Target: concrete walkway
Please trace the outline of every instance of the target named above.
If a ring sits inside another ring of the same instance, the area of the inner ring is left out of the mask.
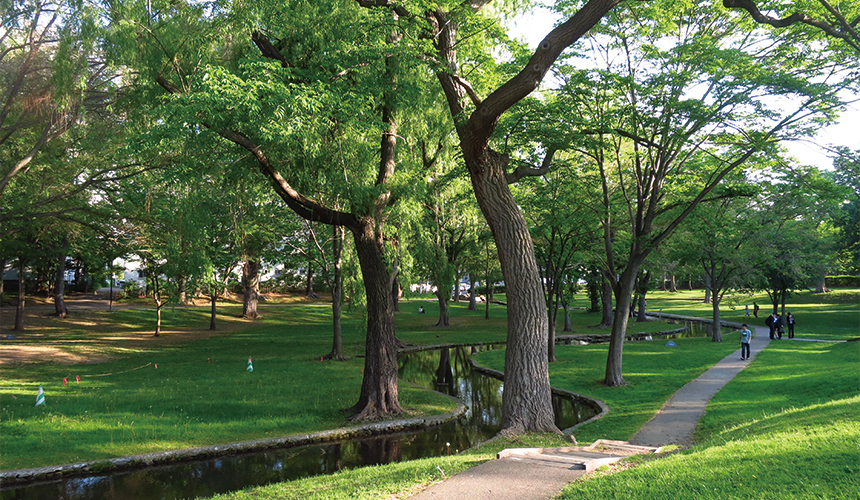
[[[415,500],[549,500],[568,484],[587,473],[595,463],[604,463],[608,460],[617,459],[611,451],[574,461],[533,459],[505,450],[498,459],[490,461],[464,471],[409,498]],[[709,370],[676,392],[657,414],[638,431],[630,440],[631,445],[658,447],[671,444],[684,445],[692,444],[692,433],[712,396],[744,368],[750,361],[740,361],[740,345],[737,350],[717,363]],[[755,335],[751,343],[751,359],[770,343],[767,329],[751,327]],[[588,460],[596,461],[589,465]]]

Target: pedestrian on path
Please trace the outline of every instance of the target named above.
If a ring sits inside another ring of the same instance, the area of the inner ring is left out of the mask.
[[[765,321],[765,323],[769,328],[769,337],[772,341],[775,337],[775,323],[778,317],[777,313],[773,312]]]
[[[758,318],[758,312],[760,307],[758,306],[756,302],[753,302],[753,313],[755,318]]]
[[[746,305],[745,308],[745,316],[748,320],[750,317],[750,312],[749,305]]]
[[[789,312],[786,317],[786,322],[788,329],[788,336],[789,340],[794,338],[794,334],[795,320],[794,316]]]
[[[741,356],[741,360],[746,360],[750,358],[750,344],[752,337],[752,333],[747,324],[743,323],[740,332]]]
[[[777,313],[775,313],[774,328],[776,335],[777,335],[777,339],[781,340],[784,333],[783,318]]]

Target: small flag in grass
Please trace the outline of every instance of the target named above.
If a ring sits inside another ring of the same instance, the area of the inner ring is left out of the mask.
[[[252,362],[252,358],[249,356],[248,364],[247,367],[247,371],[249,372],[253,372],[254,370]]]
[[[45,398],[43,388],[41,384],[40,384],[37,395],[37,400],[35,406],[44,405],[45,405]]]

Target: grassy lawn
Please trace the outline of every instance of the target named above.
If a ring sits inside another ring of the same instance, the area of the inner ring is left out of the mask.
[[[860,335],[860,289],[836,289],[826,294],[816,294],[809,291],[798,292],[791,296],[786,302],[786,312],[791,312],[796,318],[797,324],[794,335],[798,338],[807,338],[823,340],[832,340],[856,338]],[[711,305],[702,302],[704,295],[702,290],[686,290],[675,293],[663,292],[649,292],[648,297],[648,309],[655,312],[659,310],[669,313],[710,318],[712,314]],[[752,325],[765,327],[764,321],[772,311],[772,307],[766,294],[726,296],[721,304],[721,317],[722,321],[746,322]],[[745,315],[745,306],[749,304],[751,317],[753,301],[760,306],[759,317],[747,319]]]
[[[318,361],[331,347],[330,307],[322,303],[262,308],[265,320],[253,323],[231,318],[237,311],[225,311],[223,333],[209,338],[186,336],[183,342],[150,339],[152,311],[143,309],[79,313],[66,320],[46,319],[44,328],[34,328],[3,344],[40,346],[110,357],[109,361],[87,364],[13,363],[0,366],[0,432],[3,448],[1,469],[37,466],[308,432],[352,425],[341,410],[353,404],[361,382],[363,335],[361,314],[348,315],[344,324],[344,352],[353,358],[343,363]],[[860,435],[858,408],[858,344],[774,343],[713,400],[696,434],[698,446],[635,467],[629,462],[570,486],[564,498],[629,498],[632,490],[649,491],[648,498],[660,498],[671,490],[674,496],[716,498],[856,498],[858,491]],[[611,389],[602,386],[607,346],[559,346],[551,372],[552,385],[602,399],[612,408],[608,416],[575,431],[580,442],[628,438],[679,388],[738,347],[735,337],[727,337],[717,345],[706,339],[681,339],[673,349],[658,340],[625,345],[624,376],[630,385]],[[561,437],[529,435],[515,440],[497,440],[458,455],[363,468],[236,492],[218,498],[397,498],[490,458],[504,447],[563,446]],[[399,339],[416,344],[491,342],[504,340],[505,308],[490,306],[491,320],[484,319],[484,308],[467,312],[465,303],[451,305],[452,328],[437,329],[434,301],[403,301],[397,318]],[[860,291],[823,296],[802,293],[793,298],[792,311],[798,318],[798,338],[857,337]],[[413,415],[440,413],[451,409],[451,401],[401,384],[401,402]],[[207,310],[192,308],[166,311],[167,331],[177,333],[208,326]],[[649,295],[649,309],[664,300],[664,312],[708,316],[710,306],[677,295],[667,298]],[[608,333],[588,328],[600,320],[594,313],[573,312],[575,333]],[[484,365],[502,369],[503,350],[481,353],[477,359]],[[632,325],[631,331],[657,331],[672,328],[659,321]],[[33,407],[38,383],[46,389],[47,406]],[[743,321],[743,307],[733,315],[727,305],[725,319]],[[248,356],[253,356],[255,371],[246,372]],[[130,337],[136,342],[111,343],[110,339]],[[419,302],[429,313],[417,314]]]

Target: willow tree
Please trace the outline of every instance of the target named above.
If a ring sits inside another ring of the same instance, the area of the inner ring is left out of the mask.
[[[206,5],[169,2],[128,2],[116,5],[111,40],[127,64],[139,69],[138,82],[141,95],[157,96],[163,105],[152,112],[161,117],[161,128],[198,137],[201,145],[214,143],[233,148],[234,159],[260,174],[289,208],[308,220],[346,228],[352,234],[365,286],[368,315],[365,365],[361,393],[353,409],[357,419],[373,419],[401,413],[397,384],[397,345],[391,292],[393,275],[389,263],[387,246],[398,201],[408,193],[412,182],[402,167],[414,163],[408,154],[398,155],[398,145],[412,123],[406,110],[425,105],[433,96],[416,88],[415,70],[419,60],[410,40],[393,27],[396,13],[360,9],[355,3],[344,0],[322,4],[299,1],[236,6],[229,12],[205,9]],[[332,200],[345,200],[343,209]]]

